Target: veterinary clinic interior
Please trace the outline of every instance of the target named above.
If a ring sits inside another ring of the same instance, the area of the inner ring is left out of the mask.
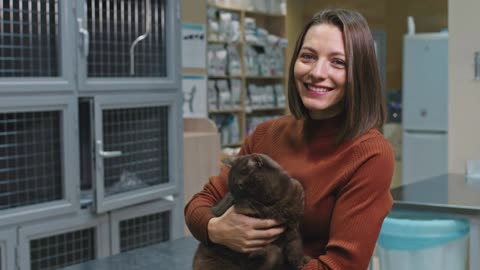
[[[305,24],[316,12],[329,7],[347,8],[359,11],[367,20],[373,36],[388,117],[381,131],[395,152],[395,168],[390,191],[393,198],[393,207],[383,224],[368,270],[411,270],[415,269],[480,270],[480,91],[480,0],[345,0],[341,1],[325,0],[0,0],[0,270],[161,269],[192,270],[192,258],[198,243],[191,235],[184,222],[184,206],[202,188],[210,176],[220,173],[221,159],[237,154],[243,141],[260,123],[289,113],[287,95],[289,64],[297,38]]]

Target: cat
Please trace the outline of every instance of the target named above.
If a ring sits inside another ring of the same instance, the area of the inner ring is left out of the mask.
[[[228,176],[228,182],[229,192],[211,209],[215,216],[220,216],[234,204],[236,209],[248,209],[255,217],[273,219],[279,222],[286,230],[273,242],[260,251],[248,254],[236,252],[224,246],[212,244],[208,246],[200,243],[196,251],[193,261],[193,270],[289,270],[300,269],[310,259],[303,255],[302,241],[299,232],[299,225],[300,219],[303,214],[304,202],[304,193],[303,188],[299,182],[288,175],[281,166],[265,154],[251,154],[223,159],[222,161],[230,170]]]

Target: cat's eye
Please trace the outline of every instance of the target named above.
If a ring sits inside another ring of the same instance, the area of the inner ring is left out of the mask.
[[[250,172],[250,168],[246,167],[242,168],[239,170],[239,172],[241,175],[245,175],[249,173]]]

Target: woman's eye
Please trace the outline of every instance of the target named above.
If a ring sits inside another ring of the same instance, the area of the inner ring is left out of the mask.
[[[302,53],[300,56],[301,59],[306,60],[310,60],[314,59],[314,56],[312,54],[306,53]]]
[[[331,62],[336,66],[341,67],[345,67],[346,65],[345,61],[340,59],[335,59]]]

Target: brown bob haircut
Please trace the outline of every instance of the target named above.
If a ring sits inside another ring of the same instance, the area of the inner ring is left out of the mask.
[[[343,9],[326,9],[314,15],[304,28],[297,39],[293,55],[290,62],[289,70],[288,93],[288,100],[290,112],[298,119],[310,119],[309,113],[303,104],[297,89],[294,76],[294,67],[302,47],[306,33],[313,26],[321,24],[327,24],[335,26],[339,28],[343,34],[345,45],[345,49],[347,66],[346,74],[345,95],[343,99],[344,111],[344,119],[336,141],[340,143],[344,141],[351,140],[364,133],[372,128],[381,128],[385,120],[385,103],[379,73],[375,51],[373,38],[365,18],[359,13],[355,11]]]

